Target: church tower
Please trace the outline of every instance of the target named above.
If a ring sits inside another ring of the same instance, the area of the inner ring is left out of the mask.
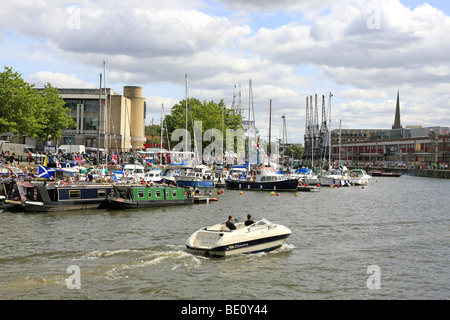
[[[400,112],[399,95],[399,90],[397,93],[397,99],[395,115],[394,123],[392,127],[392,129],[401,129],[402,127],[400,119]]]

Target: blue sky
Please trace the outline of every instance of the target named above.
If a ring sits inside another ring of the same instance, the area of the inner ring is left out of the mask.
[[[103,60],[107,62],[107,86],[122,94],[124,85],[141,85],[148,104],[146,123],[159,122],[162,103],[167,115],[172,105],[185,98],[185,74],[189,75],[189,96],[204,100],[224,101],[231,107],[233,95],[240,84],[244,107],[248,107],[248,83],[251,78],[256,120],[262,135],[268,136],[269,102],[272,98],[272,136],[281,135],[281,116],[286,114],[289,142],[303,142],[305,119],[305,98],[310,95],[327,95],[332,92],[332,125],[335,129],[342,119],[342,128],[391,128],[394,117],[396,93],[400,91],[402,125],[450,126],[450,36],[450,3],[445,1],[366,0],[317,0],[301,1],[237,0],[149,1],[139,0],[121,1],[91,0],[73,1],[52,0],[39,2],[5,0],[0,13],[0,59],[4,66],[10,66],[38,88],[48,82],[57,87],[98,87],[99,73],[103,72]]]

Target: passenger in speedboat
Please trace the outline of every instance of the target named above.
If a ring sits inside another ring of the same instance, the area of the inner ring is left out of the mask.
[[[249,226],[253,224],[254,224],[254,222],[252,218],[252,214],[248,214],[247,217],[247,219],[244,224],[246,225],[244,226]]]
[[[230,230],[235,230],[236,228],[237,227],[233,224],[232,220],[234,219],[233,216],[230,215],[228,218],[228,222],[227,220],[226,225]]]

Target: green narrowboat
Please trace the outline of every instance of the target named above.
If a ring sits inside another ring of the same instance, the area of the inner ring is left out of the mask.
[[[180,187],[160,186],[131,185],[129,186],[115,186],[109,195],[102,201],[98,207],[100,209],[106,208],[111,209],[119,209],[142,208],[159,207],[194,204],[194,198],[190,191]]]

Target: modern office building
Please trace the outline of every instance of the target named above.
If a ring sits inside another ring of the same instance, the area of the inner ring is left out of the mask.
[[[115,92],[111,88],[103,89],[58,89],[61,96],[64,100],[71,116],[77,125],[76,129],[63,130],[62,140],[58,141],[58,145],[70,144],[80,145],[84,145],[88,148],[102,148],[116,152],[129,151],[132,147],[135,149],[143,148],[146,141],[145,132],[146,99],[142,95],[142,87],[136,86],[125,86],[122,95]]]

